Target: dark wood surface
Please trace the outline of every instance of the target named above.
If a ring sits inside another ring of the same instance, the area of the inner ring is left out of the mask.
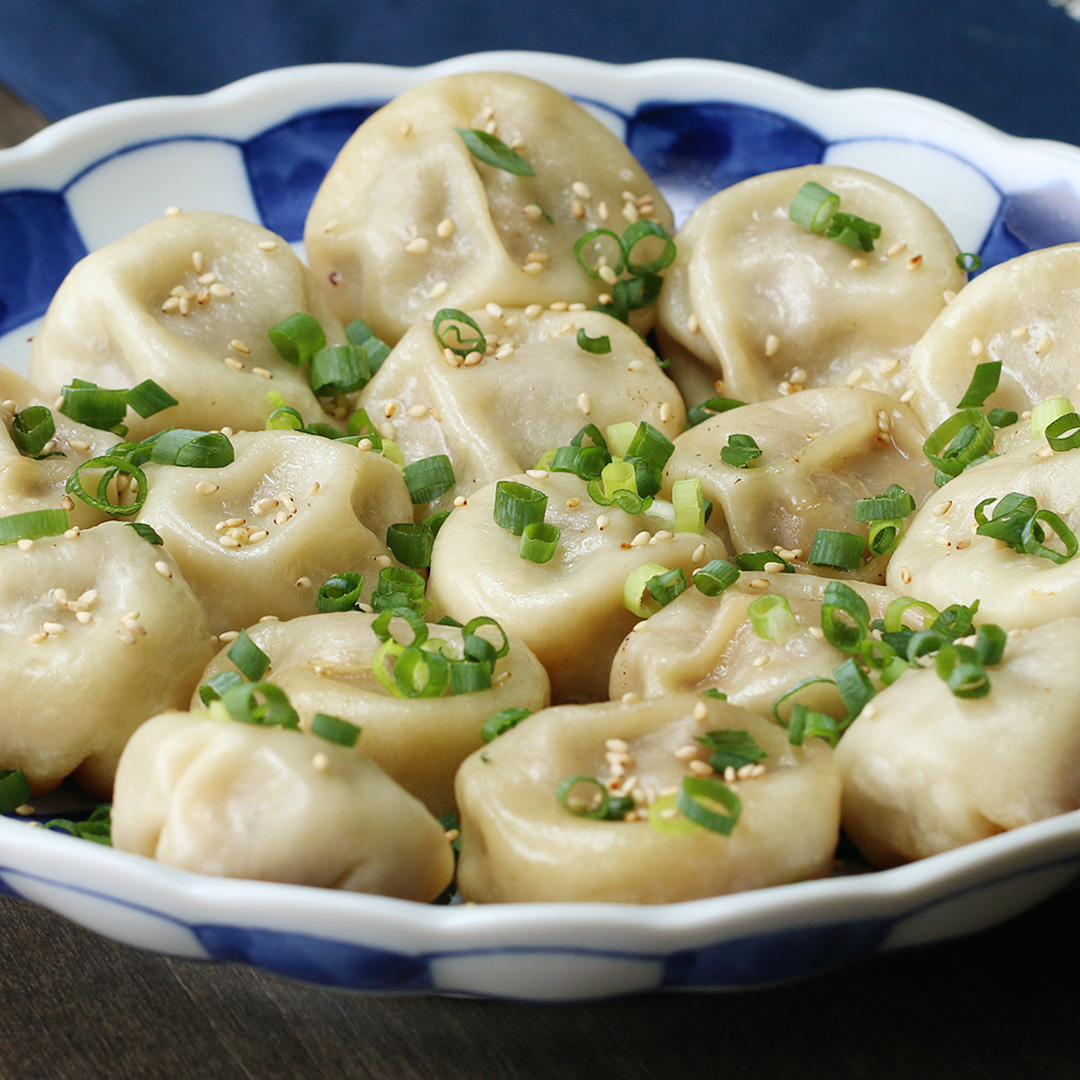
[[[0,1080],[133,1080],[357,1077],[375,1080],[599,1080],[681,1080],[685,1077],[792,1078],[1039,1078],[1080,1077],[1077,976],[1080,965],[1080,893],[1073,891],[1004,926],[942,946],[885,956],[808,982],[741,994],[652,995],[583,1005],[538,1007],[463,999],[361,996],[299,984],[247,968],[170,959],[113,943],[28,903],[0,898]],[[45,125],[44,119],[0,88],[0,146],[14,145]]]

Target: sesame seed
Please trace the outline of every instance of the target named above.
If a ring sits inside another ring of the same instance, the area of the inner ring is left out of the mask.
[[[528,260],[543,263],[549,262],[551,257],[549,253],[535,250],[529,252]]]
[[[542,208],[537,203],[530,203],[523,207],[523,214],[531,219],[536,220],[542,216],[543,212]]]
[[[942,294],[943,301],[947,305],[952,303],[956,299],[957,293],[950,289],[945,289]]]
[[[437,299],[445,294],[449,291],[449,283],[445,280],[441,280],[432,287],[428,294],[428,299]]]
[[[571,214],[576,219],[582,219],[585,215],[585,209],[583,204],[580,200],[575,198],[571,202]]]
[[[599,277],[608,285],[613,285],[617,282],[618,277],[613,268],[607,265],[603,265],[598,268]]]
[[[796,386],[803,386],[806,382],[808,378],[808,374],[804,368],[796,367],[789,376],[789,381]]]
[[[268,370],[257,366],[252,368],[252,374],[265,379],[272,379],[273,377],[272,373]]]
[[[310,578],[306,576],[302,576],[294,583],[296,588],[301,589],[307,589],[311,587],[312,583]]]
[[[969,353],[973,356],[980,356],[984,351],[984,342],[978,337],[976,336],[971,338],[969,345]]]
[[[31,539],[24,538],[17,541],[17,547],[23,551],[28,551],[32,549],[34,545],[34,541]]]
[[[126,628],[122,628],[117,631],[117,635],[123,643],[130,645],[134,645],[137,640],[136,635]]]
[[[652,544],[669,540],[674,537],[674,533],[667,530],[661,529],[655,533],[650,542]]]
[[[900,395],[899,401],[904,404],[909,403],[915,395],[915,389],[910,388]]]
[[[810,636],[818,640],[822,640],[824,637],[824,632],[822,628],[818,626],[809,626],[808,631]]]
[[[577,399],[577,406],[582,413],[587,416],[591,414],[592,408],[592,400],[588,393],[582,392]]]
[[[1053,345],[1053,339],[1048,335],[1044,335],[1037,344],[1035,350],[1036,354],[1041,356],[1050,351]]]
[[[1036,456],[1042,459],[1048,459],[1054,456],[1054,451],[1048,446],[1043,446],[1036,452]]]
[[[406,411],[408,416],[418,419],[426,417],[429,411],[429,407],[422,404],[418,404],[409,407]]]
[[[965,550],[971,546],[971,539],[965,538],[958,541],[955,546],[957,550]]]
[[[390,556],[385,554],[381,554],[373,557],[373,561],[382,568],[388,567],[392,564],[392,560]]]
[[[571,189],[575,195],[582,199],[587,201],[592,197],[590,189],[587,184],[580,180],[572,182]]]
[[[1029,333],[1027,326],[1016,326],[1010,332],[1011,336],[1016,339],[1023,339],[1027,337]]]
[[[935,542],[938,546],[949,547],[951,546],[951,541],[946,537],[942,535],[935,536]]]
[[[448,238],[452,236],[455,230],[455,225],[452,219],[445,218],[436,225],[436,234],[441,238]]]
[[[510,343],[506,343],[501,346],[495,351],[494,355],[496,359],[506,359],[513,355],[515,351],[514,346]]]
[[[754,765],[753,763],[748,763],[736,770],[736,777],[741,780],[751,778],[753,773]]]
[[[226,298],[233,296],[233,290],[224,284],[219,283],[215,283],[209,286],[210,295],[217,298]]]
[[[748,588],[758,591],[766,591],[772,586],[768,579],[756,579],[748,583]]]
[[[896,371],[900,364],[899,358],[890,358],[881,361],[878,366],[879,373],[883,375],[888,375]]]
[[[699,702],[695,704],[693,711],[693,718],[697,721],[703,721],[708,716],[708,710],[704,702]]]
[[[268,530],[259,530],[249,534],[247,540],[249,544],[253,544],[258,543],[269,536]]]
[[[270,253],[276,251],[279,246],[277,242],[272,240],[264,240],[257,243],[256,247],[261,251],[265,253]]]
[[[44,633],[49,636],[59,636],[66,633],[66,627],[62,624],[50,621],[42,624],[41,628]]]
[[[771,562],[765,562],[762,568],[765,572],[782,572],[785,568],[785,564],[782,562]]]
[[[466,355],[463,361],[464,366],[475,366],[481,363],[483,359],[483,355],[478,351],[474,350]]]
[[[715,771],[709,763],[696,758],[689,761],[687,764],[688,769],[697,776],[703,777],[713,775]]]
[[[411,122],[407,120],[402,120],[398,127],[399,133],[403,136],[408,136],[412,130]]]
[[[916,271],[921,265],[924,257],[920,254],[915,254],[907,260],[906,267],[909,271]]]
[[[864,380],[865,376],[865,370],[861,367],[857,367],[849,373],[845,381],[847,386],[852,387],[856,386]]]
[[[600,514],[596,519],[596,525],[598,530],[602,531],[610,525],[610,519],[608,515],[604,514]]]
[[[78,539],[81,535],[81,530],[79,526],[73,526],[63,534],[66,539]]]
[[[312,758],[312,762],[313,766],[317,771],[324,772],[328,770],[330,766],[330,759],[326,752],[320,750],[315,753]]]
[[[237,371],[243,371],[245,367],[244,363],[233,357],[228,356],[223,358],[223,363]]]
[[[164,215],[168,217],[176,217],[182,215],[182,209],[177,206],[169,206],[164,211]]]
[[[251,350],[241,339],[233,339],[229,344],[229,348],[243,355],[251,355]]]
[[[606,221],[609,219],[610,213],[609,207],[606,201],[599,201],[597,208],[598,216],[602,221]]]
[[[903,252],[907,246],[905,241],[897,241],[888,248],[886,253],[890,258]]]
[[[534,276],[540,274],[544,268],[544,263],[535,261],[530,261],[523,265],[522,269],[524,273]]]
[[[638,220],[640,215],[637,207],[634,203],[628,202],[622,206],[621,214],[628,223],[634,223]]]
[[[638,532],[630,542],[632,547],[639,547],[648,544],[651,538],[651,534],[647,531]]]
[[[393,421],[388,420],[379,425],[379,431],[384,439],[395,439],[396,429]]]
[[[542,312],[542,307],[538,304],[530,304],[524,309],[524,313],[527,318],[534,319],[538,317]]]
[[[754,658],[752,665],[757,668],[762,668],[770,663],[770,656],[767,654],[763,654]]]
[[[684,744],[676,749],[673,754],[678,760],[686,762],[696,758],[698,754],[700,747],[693,744]]]
[[[74,500],[70,496],[66,495],[61,499],[61,508],[65,510],[70,511],[74,509]]]
[[[179,297],[171,296],[161,305],[161,310],[166,313],[178,310],[180,303]]]
[[[764,349],[766,357],[772,357],[778,351],[780,344],[779,338],[774,334],[769,334],[765,341]]]
[[[461,358],[449,348],[445,348],[442,353],[442,358],[445,363],[452,368],[457,368],[461,366]]]
[[[200,275],[198,279],[198,283],[205,286],[208,286],[215,283],[217,279],[217,274],[211,271]]]
[[[900,572],[901,580],[905,585],[911,583],[912,579],[912,575],[910,569],[903,565]]]
[[[696,564],[700,563],[704,560],[706,553],[706,548],[705,544],[699,544],[694,550],[691,559]]]
[[[549,304],[549,310],[556,312],[564,312],[568,310],[570,304],[566,301],[557,301]]]
[[[232,550],[240,548],[241,544],[234,536],[226,534],[219,536],[218,541],[221,547]]]
[[[933,516],[940,517],[948,513],[952,506],[952,500],[946,500],[936,504],[932,509]]]
[[[178,307],[179,313],[183,316],[190,314],[190,302],[187,296],[179,298]]]
[[[47,640],[48,636],[44,631],[39,631],[30,635],[26,638],[26,642],[31,645],[41,644]]]
[[[849,268],[854,269],[864,269],[870,266],[870,261],[863,257],[854,257],[849,262]]]
[[[202,496],[207,496],[216,493],[219,489],[219,485],[208,480],[202,480],[196,483],[195,488],[196,493]]]

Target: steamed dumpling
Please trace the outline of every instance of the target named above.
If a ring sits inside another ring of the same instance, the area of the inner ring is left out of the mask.
[[[342,322],[362,316],[381,338],[395,344],[413,323],[431,319],[441,308],[478,309],[491,301],[508,307],[596,302],[611,286],[586,274],[573,255],[576,240],[598,227],[621,235],[630,223],[646,216],[671,232],[673,219],[664,199],[622,142],[582,107],[547,85],[509,73],[465,73],[432,80],[403,94],[368,118],[344,147],[319,189],[306,222],[305,245],[312,269]],[[456,129],[482,129],[517,151],[536,175],[517,175],[474,158]],[[634,260],[643,263],[658,256],[643,243]]]
[[[950,604],[980,602],[979,619],[1007,628],[1030,627],[1080,612],[1080,556],[1059,564],[1046,557],[1013,550],[1003,541],[976,533],[975,507],[987,500],[994,500],[982,510],[990,518],[998,500],[1011,493],[1034,496],[1038,507],[1058,514],[1073,533],[1080,532],[1080,451],[1053,452],[1043,440],[1036,444],[1028,440],[1017,448],[969,469],[943,486],[915,516],[905,537],[895,550],[888,571],[887,584],[943,609]],[[1061,553],[1063,546],[1048,528],[1046,545]]]
[[[705,497],[717,505],[707,526],[723,534],[737,553],[784,549],[788,558],[808,558],[818,528],[864,534],[867,526],[855,522],[856,500],[881,494],[895,483],[909,491],[918,505],[933,487],[933,471],[922,451],[925,434],[909,409],[887,395],[864,389],[829,387],[736,408],[705,421],[679,436],[665,472],[665,491],[675,480],[699,477]],[[751,435],[763,454],[744,468],[722,462],[721,453],[733,434]],[[882,581],[888,555],[869,559],[854,576],[866,581]]]
[[[774,700],[806,678],[830,675],[832,669],[846,659],[846,655],[825,640],[821,629],[821,610],[828,579],[800,574],[744,572],[739,581],[714,598],[695,588],[688,589],[626,638],[611,668],[610,695],[614,700],[629,692],[650,699],[669,693],[717,688],[726,693],[729,701],[769,716]],[[758,635],[747,611],[753,602],[764,595],[785,597],[797,626],[776,641]],[[799,693],[798,702],[838,717],[846,711],[835,685],[816,684]],[[868,604],[871,619],[881,618],[897,593],[882,587],[853,582],[849,584]]]
[[[686,416],[680,393],[658,365],[655,355],[636,332],[612,317],[594,312],[524,314],[494,309],[499,313],[472,312],[488,343],[488,353],[480,363],[449,365],[428,321],[410,328],[359,398],[375,422],[391,416],[389,433],[399,445],[407,461],[447,453],[455,471],[456,485],[430,508],[449,508],[454,498],[498,479],[533,467],[545,451],[568,443],[585,423],[593,423],[603,432],[610,423],[647,421],[672,440],[684,427]],[[585,351],[576,339],[580,329],[590,338],[608,337],[611,351],[600,355]]]
[[[209,614],[215,633],[243,628],[269,614],[284,619],[314,613],[317,590],[332,575],[355,571],[365,575],[364,598],[370,596],[380,569],[393,561],[384,542],[389,524],[413,521],[412,503],[400,470],[383,456],[349,444],[294,431],[240,432],[232,438],[236,460],[222,469],[146,464],[149,492],[137,519],[151,525],[162,537]]]
[[[649,513],[630,515],[616,506],[601,507],[589,500],[584,483],[572,474],[536,472],[509,478],[543,492],[548,497],[546,521],[561,529],[561,538],[551,561],[539,565],[519,556],[519,537],[500,527],[493,518],[496,484],[482,488],[449,515],[435,539],[429,594],[436,607],[462,622],[479,615],[489,615],[526,644],[543,663],[552,680],[552,699],[557,702],[601,700],[607,697],[610,665],[621,642],[639,619],[623,603],[624,582],[637,565],[650,561],[669,569],[682,568],[688,579],[695,568],[726,553],[722,541],[714,534],[670,533],[667,522]]]
[[[836,757],[843,774],[843,827],[871,863],[882,868],[945,851],[1029,823],[1080,808],[1080,666],[1075,662],[1080,645],[1080,618],[1064,618],[1009,637],[1002,664],[987,669],[992,689],[984,698],[968,699],[955,696],[931,666],[910,670],[872,700],[840,741]]]
[[[953,415],[973,376],[977,363],[999,361],[1002,365],[998,389],[986,399],[986,407],[1009,409],[1021,413],[1053,395],[1074,395],[1080,382],[1080,330],[1075,317],[1076,299],[1080,289],[1080,244],[1068,244],[1027,253],[982,273],[937,317],[912,352],[909,373],[912,406],[929,431]]]
[[[712,396],[711,380],[721,379],[727,396],[749,401],[765,400],[791,386],[858,385],[899,395],[906,389],[906,362],[914,344],[945,305],[944,292],[960,290],[967,278],[956,262],[958,251],[947,229],[933,211],[910,193],[872,174],[845,167],[814,165],[756,176],[719,192],[695,211],[676,238],[677,254],[658,304],[658,316],[663,333],[688,353],[690,374],[675,376],[682,386],[684,376],[702,397]],[[813,233],[790,219],[789,208],[798,190],[811,180],[840,196],[840,210],[882,226],[873,251],[866,252]]]
[[[79,261],[59,288],[31,347],[30,376],[53,398],[75,377],[109,388],[129,388],[151,378],[180,402],[145,420],[128,410],[129,437],[137,439],[167,427],[262,429],[272,409],[266,394],[273,389],[308,422],[326,418],[311,390],[306,366],[294,367],[280,357],[267,335],[273,326],[297,312],[310,313],[322,325],[329,344],[344,344],[344,332],[316,287],[310,272],[283,239],[262,227],[223,213],[195,212],[160,218]]]
[[[496,663],[491,689],[431,698],[392,697],[374,675],[372,663],[381,642],[371,628],[376,616],[354,611],[313,615],[282,622],[264,622],[248,630],[252,641],[269,656],[271,665],[264,679],[281,687],[300,716],[301,726],[307,728],[316,712],[339,717],[363,728],[362,749],[393,779],[438,815],[454,810],[454,775],[463,758],[483,745],[481,729],[485,720],[509,707],[538,711],[549,703],[549,680],[542,666],[520,640],[510,638],[508,654]],[[461,655],[462,631],[453,627],[432,627],[431,636],[443,639],[456,657]],[[203,681],[233,667],[224,648],[205,672]],[[499,635],[488,630],[494,643],[499,645]],[[411,636],[407,630],[401,639],[407,642]]]
[[[0,683],[4,688],[4,704],[0,718],[0,766],[24,770],[35,794],[53,789],[69,774],[94,797],[109,798],[116,764],[128,736],[148,717],[164,709],[185,706],[214,650],[207,618],[168,551],[144,541],[126,524],[107,522],[91,529],[33,541],[25,550],[15,544],[0,548]]]
[[[461,815],[461,850],[458,881],[464,898],[481,902],[582,901],[669,903],[825,876],[831,868],[839,830],[840,781],[830,746],[815,738],[800,747],[789,746],[784,729],[749,710],[687,693],[652,701],[558,707],[533,715],[466,760],[458,775],[457,792]],[[677,835],[653,827],[643,813],[656,798],[677,791],[685,778],[707,772],[710,752],[696,739],[727,728],[748,733],[766,753],[755,774],[729,783],[741,802],[741,812],[729,837],[694,825]],[[637,809],[630,820],[598,820],[573,814],[556,799],[556,787],[571,776],[592,776],[615,794],[633,794]]]
[[[429,901],[444,889],[453,875],[453,855],[441,825],[421,804],[387,777],[359,748],[348,748],[299,731],[213,718],[205,713],[167,712],[148,721],[133,735],[120,761],[112,812],[112,845],[185,870],[228,877],[287,882]]]

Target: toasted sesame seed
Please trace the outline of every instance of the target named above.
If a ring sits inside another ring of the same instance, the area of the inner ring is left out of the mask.
[[[373,557],[373,561],[382,568],[388,567],[392,564],[392,560],[390,556],[385,554],[380,554]]]
[[[585,209],[583,203],[578,199],[576,198],[571,200],[571,214],[576,219],[582,219],[585,215]]]
[[[766,357],[772,357],[778,351],[780,344],[780,340],[778,336],[774,334],[769,334],[766,338],[764,346],[764,350]]]
[[[955,546],[957,550],[964,550],[971,546],[971,539],[965,538],[958,541]]]
[[[1025,326],[1016,326],[1010,332],[1011,336],[1016,339],[1025,339],[1029,334],[1029,329]]]
[[[639,220],[640,213],[638,208],[633,202],[626,202],[622,207],[621,211],[622,215],[626,221],[632,224]]]
[[[23,551],[28,551],[32,549],[34,545],[34,541],[31,539],[24,538],[17,541],[17,547]]]
[[[654,544],[672,539],[674,536],[674,532],[662,529],[656,532],[650,541],[650,544]]]
[[[910,272],[916,270],[922,265],[923,257],[920,253],[912,256],[907,260],[906,267]]]
[[[62,624],[50,621],[51,622],[44,622],[41,627],[42,631],[49,636],[59,636],[66,633],[66,627]]]
[[[900,364],[900,360],[894,357],[883,360],[878,364],[878,372],[883,375],[888,375],[896,371]]]
[[[229,344],[229,348],[243,355],[251,355],[251,350],[241,339],[233,339]]]
[[[453,220],[448,217],[440,221],[436,227],[436,234],[441,238],[448,238],[452,236],[455,230],[455,224]]]
[[[523,207],[523,213],[532,220],[537,220],[542,216],[543,212],[542,208],[537,203],[530,203]]]
[[[481,363],[483,359],[483,355],[478,351],[474,350],[466,355],[463,361],[464,366],[475,366]]]
[[[592,408],[592,399],[588,393],[582,392],[577,399],[577,406],[582,413],[587,416],[591,414]]]
[[[638,547],[647,545],[652,537],[650,533],[645,529],[634,536],[630,543],[632,547]]]
[[[182,209],[177,206],[169,206],[164,211],[164,216],[171,217],[176,217],[182,215]]]
[[[429,412],[429,406],[421,404],[417,404],[409,407],[406,411],[408,416],[418,419],[426,417]]]
[[[1036,354],[1041,356],[1050,351],[1053,345],[1053,340],[1050,335],[1047,334],[1042,337],[1036,345],[1035,350]]]
[[[850,387],[856,386],[864,380],[865,376],[865,370],[861,367],[857,367],[849,373],[845,381],[846,385]]]
[[[939,546],[946,547],[950,547],[951,543],[950,539],[943,535],[939,535],[935,537],[935,543]]]
[[[449,348],[444,348],[441,355],[444,362],[452,368],[457,368],[461,366],[461,358]]]
[[[849,260],[849,268],[858,270],[867,268],[870,264],[869,260],[863,257],[856,256]]]
[[[219,485],[209,480],[201,480],[195,484],[195,490],[198,495],[207,496],[216,493],[219,489]]]
[[[524,264],[522,267],[524,273],[534,276],[540,274],[544,268],[544,263],[535,261],[531,261]]]
[[[903,252],[907,246],[905,241],[897,241],[888,248],[886,253],[890,258]]]
[[[915,395],[915,389],[910,388],[900,395],[899,401],[904,404],[909,403]]]
[[[123,643],[130,645],[135,644],[137,640],[136,635],[126,628],[123,627],[117,631],[117,635]]]
[[[608,515],[604,514],[600,514],[596,519],[596,525],[598,530],[602,531],[610,525],[610,519]]]
[[[700,563],[704,560],[706,553],[706,548],[705,544],[699,544],[694,550],[691,559],[695,564]]]
[[[407,242],[404,249],[407,253],[416,254],[427,254],[430,250],[430,241],[424,237],[415,237]]]
[[[696,758],[688,761],[687,766],[690,771],[696,775],[702,777],[713,775],[715,771],[709,763]]]
[[[449,290],[449,282],[445,280],[441,280],[432,287],[428,294],[428,299],[437,299],[446,294]]]
[[[564,312],[568,310],[570,304],[566,301],[557,301],[549,304],[549,310],[556,312]]]
[[[255,544],[267,538],[269,534],[267,530],[258,530],[249,534],[247,540],[248,544]]]
[[[510,343],[505,343],[498,348],[494,354],[495,358],[500,360],[508,358],[514,354],[515,350],[514,346]]]
[[[940,517],[948,513],[952,506],[952,500],[944,500],[944,501],[937,503],[932,509],[933,516]]]
[[[530,304],[524,309],[524,313],[527,318],[534,319],[540,316],[543,310],[541,305],[537,304]]]
[[[903,565],[900,572],[901,581],[906,585],[911,583],[912,579],[912,575],[910,569]]]
[[[219,283],[215,283],[209,286],[210,295],[217,298],[227,298],[233,296],[233,290],[224,284]]]
[[[818,640],[822,640],[824,637],[824,632],[820,626],[811,626],[807,628],[810,636]]]
[[[240,548],[241,544],[233,535],[227,534],[219,536],[218,541],[221,547],[232,550]]]
[[[256,247],[261,251],[265,253],[270,253],[276,251],[279,246],[277,242],[272,240],[264,240],[257,243]]]
[[[268,370],[258,366],[256,366],[251,369],[253,374],[264,379],[273,379],[273,374]]]
[[[296,588],[301,589],[307,589],[311,587],[312,583],[310,578],[306,576],[302,576],[294,583]]]
[[[748,588],[758,591],[767,591],[771,586],[770,580],[761,578],[763,579],[756,579],[748,583]]]
[[[175,296],[171,296],[165,300],[161,307],[161,310],[166,313],[178,310],[180,303],[180,299]]]
[[[38,631],[27,636],[26,642],[31,645],[35,645],[43,643],[48,639],[48,635],[43,631]]]
[[[591,191],[587,184],[579,180],[572,182],[571,189],[576,196],[586,201],[591,199],[592,195]]]

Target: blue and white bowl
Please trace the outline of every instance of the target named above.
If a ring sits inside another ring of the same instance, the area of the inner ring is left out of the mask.
[[[231,212],[266,225],[300,248],[305,214],[323,175],[356,125],[391,97],[431,77],[467,70],[511,70],[545,80],[578,99],[628,143],[683,221],[695,205],[734,181],[765,171],[816,162],[861,166],[904,186],[937,210],[964,251],[979,252],[986,267],[1035,248],[1080,239],[1080,150],[1056,143],[1012,138],[949,108],[916,97],[880,90],[825,91],[746,67],[707,61],[669,60],[622,67],[545,54],[489,52],[414,70],[362,64],[301,67],[257,75],[202,97],[150,99],[109,106],[58,123],[15,149],[0,151],[0,362],[26,373],[29,340],[65,272],[84,254],[135,229],[171,205]],[[238,961],[318,983],[367,991],[448,992],[537,1001],[579,1000],[667,988],[736,989],[801,978],[883,951],[968,934],[1004,920],[1075,882],[1080,868],[1079,810],[901,868],[673,905],[543,904],[439,907],[313,888],[197,876],[12,819],[0,820],[0,887],[128,944],[180,956]]]

